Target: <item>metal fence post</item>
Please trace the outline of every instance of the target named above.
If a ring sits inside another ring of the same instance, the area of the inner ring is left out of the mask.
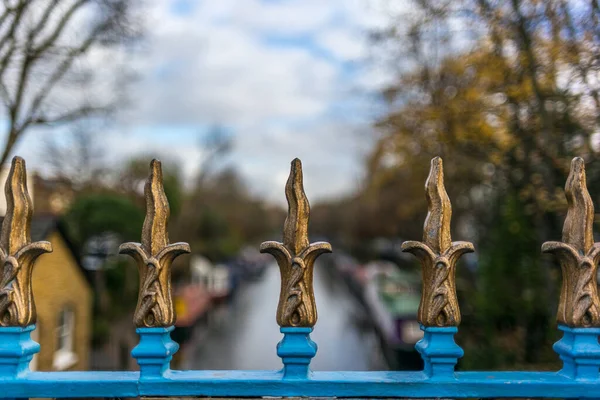
[[[600,344],[598,340],[600,333],[600,328],[573,328],[563,325],[559,325],[559,329],[563,331],[564,335],[559,341],[554,344],[553,348],[559,355],[563,363],[563,367],[560,371],[561,374],[574,379],[598,379],[600,370]]]
[[[142,234],[141,243],[125,243],[120,246],[120,253],[131,255],[136,260],[140,275],[140,285],[137,306],[134,315],[136,330],[140,337],[140,342],[132,351],[132,357],[136,358],[141,370],[140,380],[160,378],[169,368],[171,359],[180,346],[169,337],[176,319],[171,290],[171,266],[174,259],[180,255],[191,252],[188,243],[176,243],[170,244],[167,229],[170,212],[168,200],[164,191],[161,162],[153,159],[150,166],[150,173],[145,185],[146,213]]]
[[[317,344],[310,339],[310,334],[314,329],[309,327],[304,328],[300,327],[281,327],[280,331],[284,334],[284,338],[277,344],[277,355],[281,358],[284,365],[283,370],[284,379],[305,379],[309,377],[310,371],[309,366],[312,358],[316,355],[317,349]]]
[[[597,285],[597,270],[600,259],[600,244],[593,241],[594,206],[586,185],[585,163],[582,158],[577,157],[572,160],[570,172],[565,187],[565,194],[569,205],[563,228],[562,241],[547,242],[542,245],[542,252],[553,254],[560,264],[563,278],[557,318],[559,329],[564,332],[563,338],[554,344],[553,348],[559,355],[563,362],[563,367],[560,374],[576,379],[598,379],[600,367],[600,346],[598,339],[600,332],[600,302]]]
[[[431,378],[454,378],[454,368],[459,358],[465,353],[454,341],[454,336],[457,331],[461,318],[456,292],[455,271],[457,261],[464,253],[474,252],[474,246],[468,242],[452,242],[450,232],[451,204],[444,185],[443,164],[441,158],[437,157],[431,160],[430,172],[424,187],[428,204],[428,212],[424,225],[422,242],[410,241],[402,243],[402,250],[414,254],[421,262],[423,279],[421,300],[418,312],[418,319],[425,336],[414,346],[423,358],[425,374]]]
[[[286,184],[285,191],[288,207],[288,214],[284,224],[283,242],[268,241],[261,244],[260,252],[272,254],[277,261],[281,274],[281,286],[279,302],[277,310],[277,322],[284,337],[277,347],[277,353],[282,359],[284,365],[283,372],[283,379],[305,379],[310,377],[310,361],[317,353],[317,344],[310,339],[310,335],[317,320],[317,313],[313,285],[313,270],[315,261],[321,254],[331,252],[331,244],[324,242],[309,243],[308,234],[308,227],[310,208],[308,200],[304,191],[302,165],[300,159],[294,159],[291,164],[290,174]]]
[[[454,368],[458,361],[464,354],[463,349],[455,343],[454,336],[458,331],[458,327],[428,327],[420,326],[424,333],[424,337],[414,346],[421,355],[424,362],[424,371],[426,375],[433,378],[454,377]]]
[[[140,366],[140,380],[158,378],[162,378],[164,374],[170,367],[170,361],[179,348],[179,345],[170,338],[170,332],[175,328],[172,326],[164,328],[160,327],[152,328],[137,328],[136,331],[140,337],[140,342],[132,351],[132,357],[134,357]]]
[[[39,352],[40,345],[31,339],[30,334],[35,328],[35,324],[24,327],[0,327],[0,378],[18,378],[29,372],[29,364],[35,354]]]
[[[30,334],[34,329],[37,317],[31,283],[31,276],[35,261],[40,255],[52,251],[51,243],[45,241],[31,242],[30,230],[33,205],[27,189],[25,160],[14,156],[6,182],[5,191],[7,209],[0,236],[0,378],[19,378],[29,372],[29,364],[33,357],[40,349],[40,345],[31,339]]]

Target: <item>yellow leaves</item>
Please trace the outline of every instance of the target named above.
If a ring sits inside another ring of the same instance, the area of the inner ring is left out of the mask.
[[[407,180],[423,172],[417,165],[436,155],[444,157],[456,170],[448,170],[448,182],[492,185],[515,188],[524,202],[540,213],[565,209],[564,196],[554,189],[563,175],[562,168],[573,155],[588,155],[593,152],[588,135],[595,130],[600,100],[593,102],[594,84],[587,84],[580,70],[589,66],[594,42],[585,36],[586,26],[572,32],[554,29],[570,22],[561,19],[566,11],[558,8],[561,3],[546,4],[536,1],[542,9],[540,16],[547,23],[522,27],[520,16],[531,12],[525,7],[504,6],[488,3],[488,10],[476,8],[487,28],[471,51],[459,54],[448,52],[449,56],[440,60],[425,53],[417,53],[413,60],[416,66],[412,73],[403,73],[393,90],[386,92],[391,110],[380,122],[386,133],[381,140],[382,145],[372,160],[372,165],[385,165],[385,169],[371,169],[374,186],[384,186],[399,174],[406,183],[406,191],[412,190]],[[494,166],[498,172],[493,181],[482,172],[486,164]],[[579,137],[581,144],[574,146],[574,139]],[[402,171],[411,168],[413,173]]]
[[[505,106],[506,96],[495,89],[495,81],[501,78],[496,64],[497,58],[489,57],[489,53],[480,51],[458,57],[445,59],[436,70],[428,70],[427,83],[422,82],[423,76],[420,71],[404,76],[400,86],[406,89],[395,92],[397,96],[405,95],[408,99],[400,109],[389,114],[379,125],[384,125],[391,135],[402,140],[395,139],[396,151],[407,150],[412,157],[415,153],[435,155],[441,152],[463,151],[466,147],[483,149],[491,155],[510,148],[513,142],[507,126],[510,115]],[[491,163],[499,157],[495,156]],[[419,147],[417,152],[413,147]]]
[[[567,203],[561,187],[557,187],[551,190],[544,184],[545,182],[533,178],[527,185],[519,191],[519,198],[522,203],[533,205],[528,208],[528,214],[532,214],[537,211],[558,212],[566,210]],[[534,176],[542,176],[538,174],[534,174]]]

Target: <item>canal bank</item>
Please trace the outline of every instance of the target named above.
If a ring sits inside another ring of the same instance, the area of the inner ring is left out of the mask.
[[[282,336],[275,321],[275,317],[280,285],[279,272],[276,265],[272,263],[266,270],[261,280],[249,283],[240,288],[229,304],[225,304],[212,312],[210,325],[195,330],[190,341],[182,348],[180,369],[281,369],[281,362],[276,353],[276,346]],[[311,336],[320,348],[311,365],[314,370],[388,370],[378,339],[362,307],[355,299],[341,280],[330,274],[324,272],[318,264],[315,269],[314,287],[319,317],[315,330]]]

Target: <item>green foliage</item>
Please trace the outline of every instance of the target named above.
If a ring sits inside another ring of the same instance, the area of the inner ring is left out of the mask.
[[[85,194],[76,199],[69,211],[64,217],[64,221],[72,238],[81,246],[90,238],[108,232],[117,234],[123,241],[134,240],[139,240],[144,218],[144,211],[136,204],[128,198],[116,193]]]
[[[530,215],[524,214],[522,206],[513,195],[503,199],[502,203],[495,206],[489,232],[481,243],[480,250],[481,256],[479,260],[479,277],[481,285],[477,295],[479,306],[478,315],[486,315],[484,321],[500,331],[514,328],[517,324],[517,319],[533,311],[537,300],[543,300],[539,297],[540,272],[539,248]]]
[[[173,222],[173,233],[189,242],[194,252],[204,255],[214,262],[222,262],[234,257],[243,246],[248,244],[257,245],[262,241],[270,239],[269,235],[278,227],[283,226],[283,217],[278,209],[270,209],[261,201],[256,199],[248,193],[240,177],[234,169],[226,169],[209,177],[205,176],[197,181],[195,186],[190,193],[185,196],[180,214]]]
[[[77,246],[82,249],[89,239],[109,233],[114,234],[122,241],[135,241],[139,240],[144,218],[144,212],[141,207],[124,195],[113,192],[84,194],[77,198],[69,211],[63,218],[63,222]],[[92,339],[93,345],[98,346],[102,345],[109,335],[111,322],[125,313],[131,312],[136,303],[138,278],[135,269],[130,260],[125,259],[119,258],[109,258],[101,270],[93,272],[95,285],[94,323],[92,329]]]
[[[106,344],[110,336],[110,332],[111,324],[109,320],[105,318],[94,317],[92,321],[92,338],[91,340],[93,348],[98,348]]]
[[[198,240],[198,250],[209,259],[218,261],[227,259],[233,257],[237,252],[243,243],[236,234],[234,229],[230,224],[221,210],[214,208],[205,208],[201,210],[196,233]]]
[[[123,315],[132,311],[131,305],[135,304],[137,300],[139,281],[137,269],[135,265],[128,259],[124,257],[119,257],[105,267],[105,279],[111,303],[110,312],[111,316],[118,316]]]
[[[540,258],[538,241],[532,215],[527,214],[517,196],[508,193],[490,207],[491,217],[488,226],[489,231],[481,240],[476,292],[464,300],[474,302],[474,312],[466,327],[472,337],[465,345],[467,351],[463,366],[470,368],[494,369],[520,366],[551,359],[554,325],[550,323],[556,303],[558,293],[556,280],[552,278],[550,266],[544,264]]]
[[[178,174],[170,174],[163,175],[163,184],[166,196],[169,202],[170,210],[170,214],[172,218],[177,217],[181,211],[182,204],[184,197],[182,183]]]
[[[147,178],[148,174],[150,160],[154,158],[151,154],[146,156],[139,156],[128,161],[124,169],[120,174],[119,185],[123,192],[130,194],[141,199],[143,186]],[[180,212],[184,198],[183,185],[181,176],[181,172],[176,162],[168,159],[162,162],[163,180],[163,186],[167,197],[169,201],[171,216],[176,217]]]

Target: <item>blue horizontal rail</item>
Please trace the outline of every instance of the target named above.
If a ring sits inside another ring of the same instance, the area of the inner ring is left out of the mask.
[[[565,336],[553,347],[563,361],[563,368],[557,372],[455,372],[454,367],[463,350],[452,340],[457,327],[440,328],[422,327],[426,334],[416,347],[424,359],[425,367],[423,371],[335,372],[311,371],[309,365],[318,348],[310,338],[311,328],[281,328],[284,337],[276,349],[283,362],[281,371],[182,371],[169,369],[170,360],[179,346],[169,338],[173,328],[139,328],[140,342],[132,352],[140,367],[140,372],[85,372],[29,372],[28,363],[40,347],[29,337],[34,325],[24,328],[0,328],[0,398],[54,397],[53,398],[167,396],[242,397],[299,397],[436,398],[440,397],[463,398],[491,398],[495,397],[600,398],[600,349],[598,328],[570,328],[561,326]]]
[[[1,398],[46,397],[72,398],[77,397],[195,396],[259,397],[264,396],[359,397],[410,397],[431,398],[442,397],[465,398],[514,397],[594,398],[600,397],[600,379],[572,379],[555,372],[458,372],[454,377],[447,379],[430,378],[422,372],[314,372],[309,379],[287,380],[280,371],[169,371],[164,377],[147,381],[140,380],[140,372],[32,372],[19,379],[0,379]]]

